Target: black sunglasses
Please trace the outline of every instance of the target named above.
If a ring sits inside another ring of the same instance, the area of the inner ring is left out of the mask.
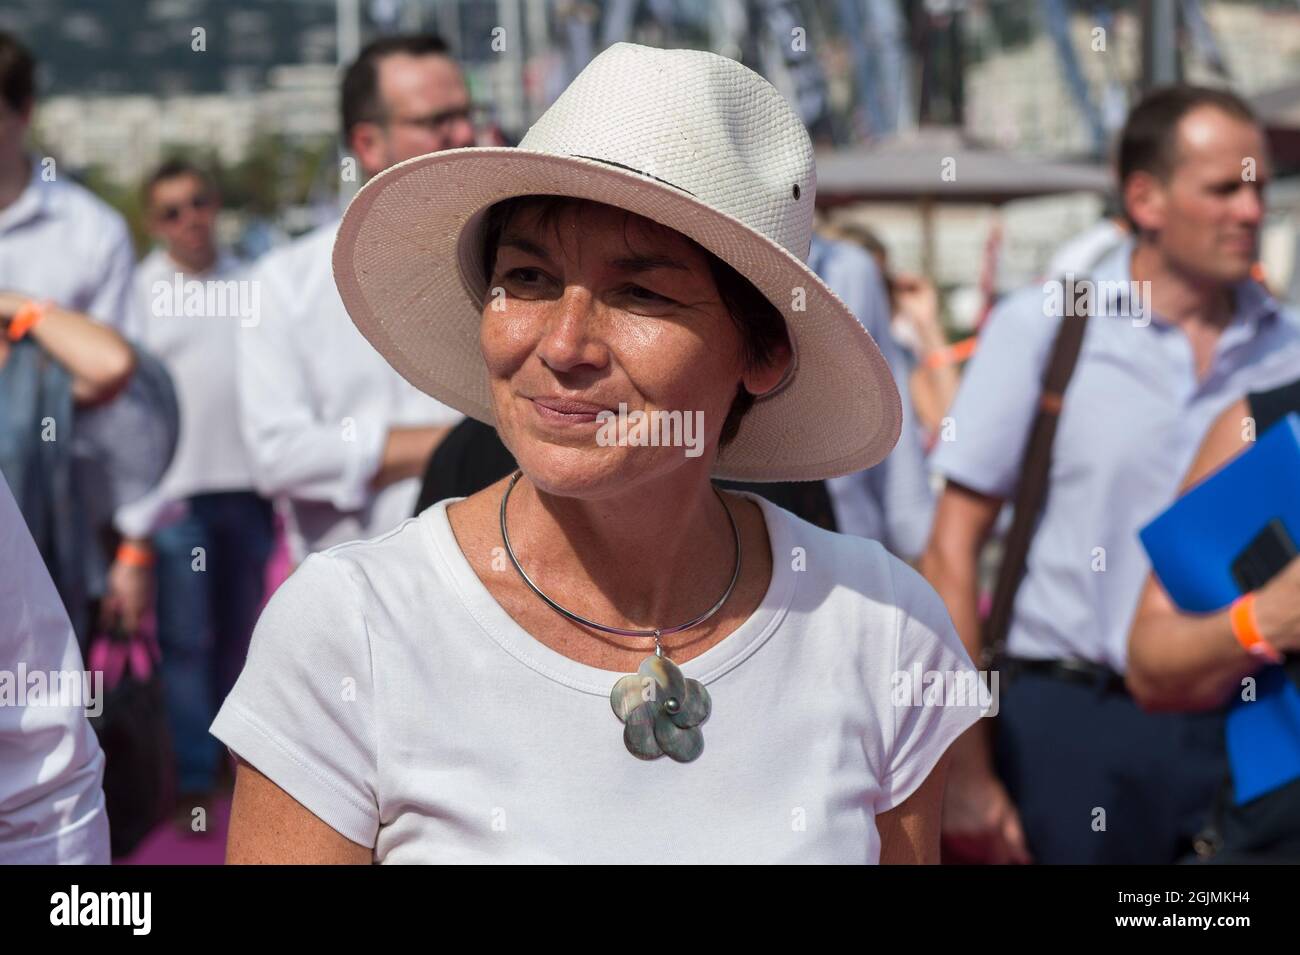
[[[386,121],[392,124],[399,124],[420,127],[432,132],[441,132],[455,123],[464,120],[474,123],[476,114],[482,109],[474,104],[466,107],[453,109],[423,117],[389,117]]]
[[[164,206],[160,207],[157,214],[160,219],[165,222],[174,222],[178,220],[184,210],[188,208],[194,211],[199,211],[211,207],[213,200],[209,193],[200,193],[185,203]]]

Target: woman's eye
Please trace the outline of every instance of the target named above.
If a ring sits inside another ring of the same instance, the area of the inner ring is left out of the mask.
[[[648,304],[677,304],[671,299],[638,285],[629,285],[625,287],[625,293],[635,300]]]
[[[534,268],[518,268],[510,270],[506,273],[506,277],[526,285],[539,283],[542,278],[542,274],[541,270]]]

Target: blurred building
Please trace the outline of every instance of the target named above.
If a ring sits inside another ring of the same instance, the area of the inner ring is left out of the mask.
[[[156,97],[138,94],[119,95],[54,95],[39,105],[36,123],[37,136],[63,162],[78,170],[97,165],[107,178],[125,186],[138,182],[169,149],[182,148],[214,155],[222,164],[235,165],[244,159],[258,134],[276,134],[290,140],[315,141],[338,134],[336,69],[332,65],[284,65],[268,70],[268,88],[256,92],[189,94]]]
[[[960,115],[965,133],[999,147],[1042,156],[1098,156],[1100,143],[1118,128],[1143,75],[1139,3],[1066,0],[379,0],[4,0],[0,26],[22,35],[42,60],[44,97],[36,119],[40,143],[75,172],[92,166],[117,185],[131,185],[170,148],[212,153],[223,165],[238,165],[268,136],[317,145],[337,135],[337,63],[367,38],[387,31],[425,29],[441,32],[457,52],[482,118],[518,138],[592,56],[616,40],[717,50],[763,71],[801,111],[819,144],[838,146],[875,141],[929,120]],[[1300,5],[1264,0],[1182,0],[1187,26],[1180,48],[1187,78],[1231,87],[1251,97],[1300,77]],[[1094,222],[1102,207],[1098,197],[1077,195],[1011,203],[1003,208],[997,286],[1007,288],[1034,277],[1062,238]],[[948,206],[936,209],[935,277],[946,287],[978,283],[995,214],[989,209]],[[906,205],[871,205],[835,213],[862,217],[884,235],[900,268],[920,267],[920,229]],[[332,169],[320,169],[311,193],[317,206],[340,187]],[[299,197],[277,217],[293,232],[311,217]],[[1294,203],[1282,203],[1282,214],[1300,218]]]

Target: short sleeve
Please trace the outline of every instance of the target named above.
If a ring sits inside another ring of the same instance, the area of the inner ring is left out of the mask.
[[[344,559],[325,553],[311,555],[274,594],[255,627],[246,665],[211,727],[212,734],[340,834],[357,843],[373,847],[378,832],[377,767],[377,734],[374,719],[373,676],[369,637],[360,602],[360,589]]]
[[[85,312],[97,321],[121,331],[129,324],[129,312],[132,305],[133,274],[135,257],[130,235],[123,219],[115,213],[111,213],[111,219],[102,226],[107,238],[101,271],[96,281],[91,300],[87,304]]]
[[[893,809],[914,793],[929,775],[952,743],[981,717],[991,700],[938,595],[916,571],[897,559],[888,558],[896,608],[895,664],[890,683],[893,731],[875,810],[877,814]]]
[[[930,459],[932,467],[946,478],[984,494],[1006,499],[1013,495],[1019,476],[1020,464],[1041,393],[1043,371],[1060,319],[1048,316],[1042,289],[1028,289],[1014,294],[994,310],[980,336],[977,349],[963,376],[959,390]]]

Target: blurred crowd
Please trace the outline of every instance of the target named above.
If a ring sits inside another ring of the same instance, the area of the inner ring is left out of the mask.
[[[1186,86],[1154,90],[1132,109],[1116,148],[1115,214],[1062,244],[1042,282],[1001,298],[973,338],[951,342],[931,280],[895,270],[881,240],[862,226],[827,225],[814,236],[807,259],[879,344],[903,397],[904,425],[897,447],[881,466],[821,482],[739,484],[828,529],[877,539],[920,569],[941,595],[973,659],[1000,675],[1000,710],[957,742],[943,820],[946,858],[970,862],[1170,862],[1193,858],[1241,861],[1300,858],[1300,752],[1287,752],[1275,786],[1247,801],[1235,789],[1223,723],[1245,680],[1275,672],[1300,648],[1300,571],[1294,558],[1229,609],[1196,615],[1179,609],[1154,575],[1138,533],[1188,486],[1247,450],[1243,421],[1262,432],[1300,408],[1300,325],[1265,285],[1256,263],[1270,163],[1262,130],[1247,105],[1231,92]],[[128,818],[171,813],[182,832],[231,785],[229,758],[207,729],[242,668],[255,620],[271,589],[307,555],[347,540],[379,536],[439,499],[469,495],[513,471],[515,463],[492,429],[416,390],[363,340],[341,303],[330,264],[337,220],[247,263],[218,244],[215,226],[223,197],[202,165],[169,158],[139,185],[153,247],[139,262],[120,216],[27,145],[36,98],[36,61],[18,38],[0,33],[0,475],[40,554],[85,660],[103,660],[113,646],[156,660],[164,776],[108,786],[116,855],[132,848]],[[342,137],[363,181],[412,156],[475,145],[470,96],[452,52],[434,35],[389,35],[368,45],[342,75]],[[73,784],[89,746],[65,747],[53,758],[0,741],[0,860],[11,832],[21,842],[23,792]],[[56,635],[46,648],[3,634],[4,665],[67,662]],[[21,580],[22,550],[5,546],[0,580]],[[1081,315],[1050,284],[1090,289]],[[0,734],[19,732],[20,715],[4,714]]]

